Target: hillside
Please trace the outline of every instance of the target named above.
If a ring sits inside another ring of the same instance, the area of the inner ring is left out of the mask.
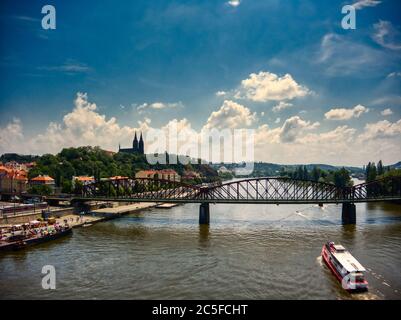
[[[57,186],[62,186],[65,181],[71,181],[73,176],[82,176],[84,175],[93,176],[98,179],[114,176],[123,176],[134,177],[135,173],[141,170],[152,169],[158,170],[165,169],[174,169],[182,176],[185,171],[194,171],[200,173],[204,182],[211,182],[219,179],[217,172],[207,164],[195,165],[170,164],[162,165],[150,165],[147,161],[145,155],[138,154],[118,153],[111,153],[100,148],[87,146],[88,147],[70,148],[66,148],[56,155],[48,154],[41,156],[18,155],[12,154],[3,155],[0,160],[4,162],[9,161],[26,162],[35,161],[37,165],[29,171],[28,177],[31,178],[41,175],[48,175],[54,178]]]

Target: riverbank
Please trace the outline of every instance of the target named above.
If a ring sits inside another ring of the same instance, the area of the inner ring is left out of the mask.
[[[143,210],[156,207],[160,204],[155,203],[138,203],[127,205],[120,206],[109,208],[105,208],[93,210],[87,215],[82,215],[72,214],[61,217],[55,220],[61,224],[68,223],[71,227],[75,228],[79,227],[88,226],[92,224],[108,220],[117,218],[124,215],[137,212]]]

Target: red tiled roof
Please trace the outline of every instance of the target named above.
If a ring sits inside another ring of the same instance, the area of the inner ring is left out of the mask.
[[[36,177],[30,180],[33,181],[39,181],[43,182],[48,181],[50,182],[51,180],[51,182],[55,180],[49,176],[41,176],[41,175]]]
[[[150,174],[155,174],[159,172],[156,170],[140,170],[142,171],[138,171],[137,174],[139,173]]]

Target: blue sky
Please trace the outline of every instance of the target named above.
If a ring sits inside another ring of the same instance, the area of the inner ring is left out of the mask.
[[[49,138],[49,131],[60,135],[73,134],[64,116],[73,113],[78,92],[87,93],[87,103],[96,103],[95,110],[87,104],[81,107],[104,117],[105,125],[114,117],[118,132],[115,139],[97,143],[109,149],[117,143],[128,144],[131,137],[122,137],[136,128],[146,129],[146,124],[159,129],[174,119],[199,131],[210,122],[218,126],[229,117],[237,117],[233,127],[248,127],[259,130],[261,142],[266,138],[274,156],[268,156],[260,150],[256,155],[259,160],[284,163],[296,161],[299,157],[287,151],[291,148],[301,153],[308,152],[308,145],[313,144],[314,151],[302,161],[353,164],[364,164],[363,159],[375,161],[381,155],[387,162],[400,161],[401,111],[401,4],[398,0],[308,1],[249,0],[235,1],[61,1],[4,1],[0,5],[0,134],[0,152],[55,152],[72,142]],[[367,146],[365,155],[344,157],[340,162],[336,153],[321,155],[319,144],[327,144],[337,128],[338,132],[330,149],[337,148],[340,153],[349,150],[335,139],[345,140],[351,134],[356,137],[347,143],[355,147]],[[355,30],[344,30],[341,26],[343,5],[359,3]],[[57,30],[44,30],[41,26],[41,7],[50,3],[56,8]],[[268,78],[276,85],[291,85],[272,98],[261,86],[270,84]],[[77,143],[87,144],[93,142],[78,130]],[[287,128],[295,131],[296,139],[285,139]],[[249,93],[256,87],[262,90],[257,96]],[[291,81],[281,82],[288,73]],[[247,86],[241,81],[253,78]],[[373,159],[365,159],[368,153]],[[296,93],[288,95],[291,89]]]

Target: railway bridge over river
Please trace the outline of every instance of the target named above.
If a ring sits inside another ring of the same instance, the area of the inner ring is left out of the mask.
[[[327,183],[281,177],[262,177],[260,178],[252,178],[216,184],[190,185],[177,181],[142,178],[127,178],[98,181],[84,186],[80,195],[70,195],[70,200],[81,202],[96,200],[107,201],[142,202],[181,203],[200,203],[199,224],[210,224],[210,213],[209,204],[273,204],[277,205],[286,204],[342,204],[342,220],[344,224],[356,224],[356,210],[355,203],[366,202],[401,201],[401,177],[391,177],[343,188]],[[46,200],[53,201],[65,199],[58,196],[51,196]]]

